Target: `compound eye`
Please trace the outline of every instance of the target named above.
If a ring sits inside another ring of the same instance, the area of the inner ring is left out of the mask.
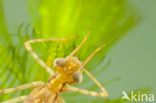
[[[75,71],[72,76],[74,81],[76,82],[74,83],[80,83],[82,80],[82,75],[81,71]]]
[[[54,65],[55,66],[64,66],[66,64],[66,60],[63,58],[57,58],[56,60],[55,58]]]

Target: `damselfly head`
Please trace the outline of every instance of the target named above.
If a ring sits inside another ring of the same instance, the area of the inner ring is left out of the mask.
[[[55,70],[58,74],[63,73],[70,74],[76,71],[81,69],[82,63],[77,57],[69,57],[67,58],[59,58],[55,59],[54,64],[54,68]]]
[[[82,70],[81,65],[82,67],[82,62],[76,57],[68,57],[66,58],[59,58],[55,59],[54,64],[54,70],[55,70],[57,74],[63,75],[69,78],[72,78],[72,81],[69,82],[75,83],[79,83],[82,79]]]

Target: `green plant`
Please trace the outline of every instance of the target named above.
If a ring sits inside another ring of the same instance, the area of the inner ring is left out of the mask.
[[[112,0],[111,2],[107,0],[91,0],[93,1],[85,0],[48,0],[28,0],[28,5],[30,9],[30,13],[32,20],[31,24],[34,27],[29,30],[27,29],[31,26],[25,24],[21,24],[18,28],[17,34],[13,34],[9,33],[4,15],[3,4],[1,0],[0,3],[0,57],[1,55],[0,64],[0,88],[7,88],[12,87],[34,81],[47,81],[49,75],[32,57],[26,50],[24,46],[24,42],[31,39],[40,38],[52,38],[56,37],[59,38],[63,38],[68,37],[72,35],[78,35],[78,37],[70,42],[66,43],[54,43],[56,42],[48,43],[41,43],[33,44],[33,48],[39,55],[48,65],[52,67],[53,60],[58,57],[65,57],[77,46],[87,33],[90,28],[92,29],[91,34],[87,42],[81,49],[78,53],[78,58],[79,56],[83,62],[87,56],[99,46],[105,42],[111,41],[114,37],[114,40],[94,57],[87,66],[87,69],[94,75],[98,75],[96,79],[100,79],[105,69],[105,64],[102,63],[107,52],[114,43],[124,35],[126,34],[126,32],[138,22],[140,18],[137,13],[133,6],[126,0]],[[101,98],[94,98],[76,93],[67,93],[62,95],[68,103],[72,102],[76,103],[77,102],[83,101],[87,103],[91,103],[105,101],[105,99]],[[21,95],[28,94],[31,90],[24,90],[24,91],[8,94],[0,95],[0,101],[10,99]],[[80,87],[95,90],[99,89],[84,75],[84,80],[82,84],[78,85]],[[105,81],[101,81],[104,86],[105,86]],[[108,60],[108,64],[110,63]],[[70,98],[68,98],[70,94]]]

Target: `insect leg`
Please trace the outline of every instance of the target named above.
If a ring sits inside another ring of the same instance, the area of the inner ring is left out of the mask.
[[[16,98],[6,101],[0,103],[15,103],[23,101],[28,97],[26,96],[22,96],[17,98]]]
[[[44,83],[39,81],[38,82],[34,82],[23,85],[13,88],[5,89],[0,89],[0,94],[9,93],[22,90],[29,88],[36,87],[37,86],[44,85]]]
[[[84,68],[84,72],[97,84],[101,89],[101,90],[105,92],[106,91],[99,81],[89,72],[85,69]]]
[[[89,91],[84,89],[80,89],[75,87],[73,87],[69,85],[65,85],[65,88],[64,86],[65,89],[61,92],[72,91],[77,92],[88,95],[92,96],[101,97],[107,97],[108,95],[107,91],[106,91],[98,81],[87,71],[86,70],[87,75],[99,86],[102,91],[103,92],[99,92]]]
[[[107,91],[106,90],[96,78],[89,72],[85,69],[84,70],[84,71],[94,82],[95,83],[98,85],[103,92],[104,93],[108,94],[107,93]]]
[[[83,45],[87,40],[89,35],[91,31],[92,30],[90,30],[84,39],[80,44],[69,56],[70,57],[76,54],[77,52]]]
[[[89,91],[84,89],[80,89],[75,87],[70,87],[70,90],[76,92],[77,92],[91,96],[102,97],[107,97],[108,95],[108,93],[106,91],[100,92]]]
[[[60,92],[65,92],[72,91],[77,92],[88,95],[92,96],[101,97],[107,97],[108,95],[107,91],[102,87],[100,83],[98,83],[98,86],[101,88],[102,92],[98,92],[90,91],[84,89],[80,89],[75,87],[73,87],[67,84],[65,85],[63,90]],[[98,82],[98,81],[97,80],[97,82]]]
[[[25,41],[25,46],[30,53],[32,54],[35,59],[40,65],[46,69],[46,71],[50,73],[50,74],[54,74],[54,72],[50,67],[46,65],[42,59],[35,53],[31,46],[32,43],[42,42],[53,41],[68,41],[76,37],[74,36],[73,36],[69,38],[64,38],[56,39],[58,38],[44,39],[40,39],[30,40],[26,42]]]
[[[104,44],[95,50],[84,62],[81,67],[83,69],[88,62],[89,62],[92,57],[104,47],[108,44],[106,43],[104,43]]]
[[[89,62],[92,57],[105,46],[107,45],[105,42],[104,44],[95,50],[85,61],[82,65],[81,67],[83,71],[84,70],[85,73],[99,86],[102,91],[103,92],[95,92],[86,90],[73,87],[68,88],[70,89],[70,90],[84,94],[86,94],[92,96],[103,97],[107,97],[108,95],[107,91],[106,91],[102,85],[101,85],[99,81],[97,81],[95,77],[85,69],[83,69],[85,65]]]

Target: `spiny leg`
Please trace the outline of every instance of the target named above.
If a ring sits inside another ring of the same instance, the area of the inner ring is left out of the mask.
[[[26,96],[23,96],[16,98],[2,102],[3,103],[15,103],[23,101],[28,97]]]
[[[23,85],[13,88],[5,89],[0,89],[0,94],[9,93],[22,90],[29,88],[36,87],[37,86],[44,85],[44,83],[39,81],[38,82],[34,82]]]
[[[30,53],[32,54],[35,59],[42,67],[46,69],[46,71],[50,73],[50,74],[54,74],[53,70],[48,66],[47,66],[41,58],[35,53],[30,44],[33,43],[41,42],[54,41],[68,41],[76,37],[74,36],[73,36],[69,38],[64,38],[56,39],[58,38],[44,39],[40,39],[30,40],[26,42],[25,41],[25,46]]]
[[[70,57],[76,54],[77,52],[83,45],[87,40],[89,35],[91,31],[92,30],[90,30],[84,39],[80,44],[68,57]]]

